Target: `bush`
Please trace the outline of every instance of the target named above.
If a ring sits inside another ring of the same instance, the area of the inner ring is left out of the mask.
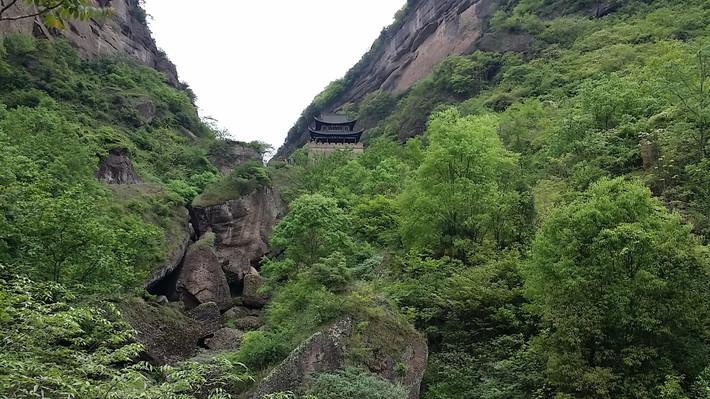
[[[340,399],[347,398],[370,399],[406,399],[409,393],[401,386],[388,381],[374,374],[360,369],[349,368],[335,373],[323,373],[316,376],[310,384],[308,394],[312,395],[320,399]]]
[[[270,178],[267,170],[261,163],[255,162],[250,162],[236,166],[229,175],[214,183],[208,184],[203,192],[193,200],[192,205],[198,207],[207,207],[220,204],[230,200],[234,200],[251,193],[256,190],[270,183]]]

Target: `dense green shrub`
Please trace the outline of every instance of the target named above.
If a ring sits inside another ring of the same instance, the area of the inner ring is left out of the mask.
[[[336,373],[325,373],[317,375],[313,380],[308,391],[309,394],[321,399],[359,398],[366,399],[404,399],[409,395],[403,388],[367,371],[349,368]]]
[[[536,341],[537,349],[546,354],[547,380],[560,391],[580,397],[654,397],[667,376],[684,375],[691,381],[705,368],[710,350],[704,322],[710,315],[707,305],[710,286],[707,249],[701,246],[676,215],[670,215],[642,186],[617,179],[598,181],[577,200],[553,213],[539,231],[534,244],[530,263],[526,270],[526,288],[535,310],[541,317],[546,330]]]
[[[270,180],[267,169],[260,162],[248,162],[236,166],[229,174],[220,180],[206,185],[203,192],[192,201],[193,206],[200,207],[206,207],[220,204],[230,200],[234,200],[251,193],[269,184]]]

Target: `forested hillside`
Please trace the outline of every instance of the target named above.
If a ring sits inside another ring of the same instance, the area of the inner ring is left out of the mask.
[[[341,107],[368,127],[366,152],[359,157],[347,151],[313,160],[304,149],[265,166],[256,161],[264,145],[230,142],[198,117],[190,89],[175,89],[162,74],[122,57],[81,59],[67,42],[9,35],[0,44],[0,335],[0,397],[117,398],[392,399],[627,398],[710,399],[710,158],[707,139],[710,126],[710,4],[703,0],[574,1],[512,0],[499,2],[484,23],[494,38],[526,38],[526,51],[481,50],[447,58],[424,79],[400,94],[379,90]],[[342,80],[319,95],[303,116],[325,107],[341,90]],[[416,13],[417,2],[410,2],[399,16]],[[281,196],[289,211],[281,214]]]
[[[133,328],[123,320],[118,309],[129,298],[142,295],[144,282],[174,247],[188,212],[182,207],[220,177],[218,169],[208,158],[222,151],[228,143],[215,137],[219,135],[199,119],[189,91],[180,91],[170,86],[162,74],[121,57],[82,60],[66,42],[40,40],[12,34],[0,42],[0,260],[0,323],[3,339],[0,349],[0,397],[105,398],[165,397],[203,389],[206,373],[222,368],[230,371],[229,381],[248,380],[243,368],[228,362],[197,367],[194,363],[177,368],[152,366],[145,362]],[[105,184],[97,179],[98,167],[113,154],[124,154],[138,184]],[[204,388],[205,392],[214,391],[220,384]]]
[[[704,1],[645,1],[606,3],[600,16],[588,16],[593,2],[512,0],[496,11],[490,20],[490,30],[531,37],[528,54],[479,51],[467,56],[451,57],[438,66],[429,77],[398,97],[387,92],[373,92],[362,101],[343,108],[371,127],[365,155],[353,160],[347,153],[314,163],[306,160],[306,153],[294,153],[295,166],[271,162],[294,205],[273,238],[288,248],[283,259],[265,265],[270,277],[293,287],[318,280],[324,266],[339,265],[340,275],[358,281],[349,296],[384,293],[421,331],[425,331],[431,350],[422,398],[708,398],[708,250],[710,205],[710,163],[707,152],[710,6]],[[319,263],[291,253],[295,251],[290,223],[314,217],[301,207],[322,202],[331,205],[313,205],[313,212],[321,216],[319,242],[333,242],[333,249],[318,248]],[[332,214],[320,214],[314,210],[336,207],[349,222],[334,226]],[[316,99],[315,105],[327,103],[335,85]],[[285,289],[274,300],[296,295]],[[337,244],[342,234],[355,244]]]

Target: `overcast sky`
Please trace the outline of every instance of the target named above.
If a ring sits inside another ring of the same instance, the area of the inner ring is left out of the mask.
[[[198,2],[182,0],[145,0],[145,9],[152,18],[150,25],[158,44],[177,66],[181,80],[187,82],[196,94],[202,115],[216,118],[220,125],[229,130],[234,139],[245,141],[259,140],[267,142],[277,148],[282,144],[288,131],[303,110],[328,83],[343,76],[369,48],[382,29],[393,21],[394,13],[405,4],[405,0],[202,0]]]

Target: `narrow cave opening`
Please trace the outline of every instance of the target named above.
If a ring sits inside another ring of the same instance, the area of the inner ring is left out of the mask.
[[[243,295],[244,290],[244,286],[243,279],[235,279],[234,281],[230,281],[229,283],[230,293],[231,297],[239,297]]]
[[[160,280],[146,287],[149,293],[157,296],[164,295],[171,302],[180,300],[177,290],[177,282],[183,265],[181,264],[177,268]]]

